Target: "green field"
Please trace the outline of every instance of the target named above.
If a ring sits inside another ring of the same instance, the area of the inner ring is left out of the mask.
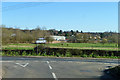
[[[95,43],[62,43],[64,44],[60,43],[57,43],[53,44],[49,44],[50,47],[55,48],[67,48],[80,49],[91,49],[104,50],[116,50],[114,51],[118,50],[117,44],[113,43],[109,44],[108,43],[104,44],[99,43],[93,44]]]
[[[44,44],[47,46],[53,48],[67,48],[80,49],[92,49],[105,50],[118,50],[117,44],[113,43],[107,44],[109,43],[104,44],[98,43],[94,44],[96,43],[51,43],[49,44]],[[34,47],[38,46],[35,44],[27,44],[23,43],[25,44],[22,43],[20,44],[10,44],[4,45],[3,44],[2,49],[24,49],[29,50],[34,49]]]
[[[55,43],[53,44],[49,44],[49,46],[62,47],[100,47],[113,48],[117,48],[117,44],[113,43],[109,44],[108,43],[104,44],[98,43],[94,44],[90,43],[63,43],[63,46],[62,43]]]
[[[26,50],[30,50],[34,49],[35,46],[36,48],[36,44],[30,44],[20,43],[18,44],[10,44],[4,45],[3,44],[2,49],[13,49],[24,50],[22,49]]]
[[[64,57],[90,57],[92,56],[96,58],[120,58],[117,56],[113,56],[115,55],[109,56],[108,57],[109,53],[108,52],[106,56],[106,53],[104,56],[100,56],[92,53],[90,54],[89,55],[84,53],[83,55],[72,55],[72,52],[69,51],[68,53],[67,51],[65,55],[58,53],[56,54],[58,55],[54,55],[54,51],[53,53],[50,54],[52,55],[47,55],[46,53],[42,54],[38,53],[40,54],[36,54],[33,49],[38,45],[41,45],[39,44],[26,44],[20,43],[22,44],[10,44],[4,45],[3,44],[2,49],[5,49],[10,50],[10,52],[6,52],[6,53],[4,52],[1,54],[0,55],[5,56],[20,56],[22,55],[18,55],[19,52],[11,51],[12,50],[31,50],[33,51],[32,54],[29,54],[25,52],[21,53],[23,54],[22,56],[55,56],[59,57],[57,56]],[[53,48],[67,48],[68,50],[71,49],[76,49],[74,50],[81,49],[90,49],[99,50],[103,50],[108,51],[106,50],[111,51],[117,51],[118,49],[117,44],[112,43],[110,44],[104,44],[98,43],[94,44],[90,43],[51,43],[49,44],[43,44],[43,45]],[[80,54],[82,54],[81,52]]]

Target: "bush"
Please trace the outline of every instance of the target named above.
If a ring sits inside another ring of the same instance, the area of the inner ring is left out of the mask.
[[[59,57],[62,55],[59,53],[57,53],[56,56]]]
[[[93,53],[92,52],[89,56],[89,57],[93,57]]]
[[[38,46],[34,48],[34,50],[38,55],[39,53],[43,54],[47,51],[48,47],[44,45],[41,44],[39,45]]]
[[[88,55],[84,54],[80,57],[88,57]]]
[[[72,57],[72,53],[71,55],[70,51],[67,50],[65,56],[68,57]]]

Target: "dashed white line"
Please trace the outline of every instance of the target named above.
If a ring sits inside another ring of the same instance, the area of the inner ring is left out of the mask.
[[[53,78],[55,78],[55,80],[58,80],[54,72],[53,74],[52,72]]]
[[[49,64],[49,61],[46,62]]]
[[[55,73],[52,72],[52,75],[55,80],[58,80],[55,74]],[[49,61],[47,61],[47,63],[50,69],[52,69],[52,68],[49,63]]]
[[[51,70],[53,68],[49,65],[48,65]]]
[[[47,61],[47,63],[50,69],[52,69],[52,68],[49,63],[49,61]]]

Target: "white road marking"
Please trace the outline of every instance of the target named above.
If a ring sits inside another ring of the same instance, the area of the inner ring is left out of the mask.
[[[52,72],[52,75],[55,80],[58,80],[55,74],[55,73]],[[47,61],[47,63],[50,69],[52,69],[52,68],[49,63],[49,61]]]
[[[53,74],[52,72],[53,78],[55,78],[55,80],[58,80],[54,72]]]
[[[30,63],[26,63],[25,65],[23,65],[19,63],[15,63],[21,66],[21,67],[25,67]]]
[[[49,64],[49,61],[46,62]]]
[[[29,63],[27,63],[22,67],[26,67]]]
[[[52,69],[52,68],[49,63],[49,61],[47,61],[47,63],[50,69]]]
[[[53,68],[49,65],[48,65],[51,70]]]

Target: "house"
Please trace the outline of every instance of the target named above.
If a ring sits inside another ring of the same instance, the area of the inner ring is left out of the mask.
[[[54,40],[59,41],[65,41],[66,40],[65,36],[51,36]]]
[[[47,41],[43,38],[38,38],[35,43],[38,44],[45,44],[46,42]]]

